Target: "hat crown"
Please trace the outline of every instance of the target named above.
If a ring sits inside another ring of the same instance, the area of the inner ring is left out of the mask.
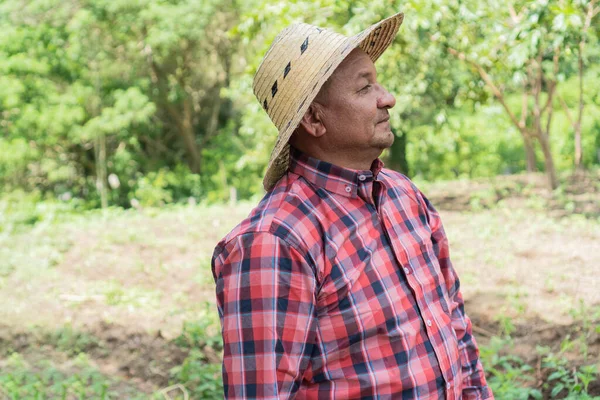
[[[286,28],[277,35],[266,54],[256,73],[253,83],[253,90],[256,97],[275,125],[280,131],[291,125],[293,118],[306,101],[310,91],[315,89],[324,73],[323,68],[329,59],[331,54],[343,43],[347,42],[349,38],[330,30],[303,23],[297,23]]]
[[[263,59],[254,78],[253,89],[255,95],[278,130],[278,137],[272,152],[263,182],[265,189],[270,190],[286,171],[289,160],[289,140],[304,114],[322,86],[342,61],[354,48],[359,47],[375,62],[393,40],[403,19],[403,13],[398,13],[375,24],[354,36],[348,37],[326,29],[303,23],[294,24],[286,28],[277,35]]]

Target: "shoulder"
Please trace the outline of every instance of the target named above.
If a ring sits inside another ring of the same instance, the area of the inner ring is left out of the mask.
[[[399,172],[387,169],[384,169],[379,173],[383,175],[379,179],[383,181],[387,187],[388,195],[399,204],[406,205],[405,210],[413,208],[416,215],[417,213],[421,220],[429,225],[431,230],[437,230],[441,224],[440,216],[437,210],[429,200],[413,182],[407,177]],[[410,204],[406,204],[403,199],[410,199]]]
[[[396,171],[384,168],[380,172],[378,178],[380,180],[385,184],[389,194],[403,195],[407,196],[414,201],[421,204],[423,195],[417,187],[408,177],[401,173]]]
[[[251,243],[255,240],[263,240],[265,236],[291,247],[301,253],[306,253],[309,246],[305,240],[314,227],[310,217],[314,210],[312,206],[315,194],[307,184],[300,180],[284,176],[272,190],[268,192],[246,218],[242,221],[217,244],[216,253],[235,242],[238,238],[243,238],[243,243]]]

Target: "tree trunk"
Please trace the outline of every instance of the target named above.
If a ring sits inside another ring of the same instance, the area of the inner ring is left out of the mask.
[[[201,170],[200,165],[200,156],[195,141],[195,136],[192,127],[184,124],[183,128],[178,131],[182,137],[186,149],[186,153],[188,158],[188,165],[192,173],[199,174]]]
[[[108,205],[107,178],[107,162],[106,139],[105,132],[99,130],[95,133],[94,142],[96,181],[96,188],[100,195],[102,209],[106,209]],[[101,111],[101,85],[98,65],[96,59],[93,59],[90,64],[90,68],[93,74],[95,91],[96,96],[93,103],[93,115],[100,115]],[[97,29],[95,31],[96,35],[98,35]]]
[[[108,206],[108,196],[106,184],[107,180],[106,146],[106,138],[104,132],[98,132],[95,137],[95,144],[96,178],[96,187],[100,195],[102,209],[106,209]]]
[[[188,99],[184,104],[184,112],[183,119],[181,122],[180,133],[184,142],[188,158],[188,164],[192,173],[199,174],[200,172],[200,167],[201,159],[197,144],[192,121],[191,106]]]
[[[592,19],[600,12],[600,8],[595,8],[596,0],[593,0],[588,3],[584,25],[582,31],[582,37],[579,43],[578,65],[579,85],[579,113],[577,122],[574,126],[575,130],[575,165],[576,169],[580,170],[584,168],[582,160],[583,155],[581,134],[583,111],[585,106],[583,96],[583,75],[584,67],[583,56],[586,43],[586,35],[588,30],[591,25]]]
[[[530,135],[526,133],[523,133],[523,138],[525,151],[527,172],[534,172],[537,170],[536,163],[536,157],[535,152],[534,143]]]
[[[581,130],[584,105],[583,94],[583,71],[584,67],[583,62],[583,55],[584,47],[585,43],[583,39],[582,39],[579,45],[578,65],[579,85],[579,113],[577,122],[574,127],[575,131],[574,146],[575,144],[575,168],[579,170],[583,169],[582,158],[583,151],[582,146]]]
[[[154,62],[151,46],[146,44],[144,48],[150,68],[152,80],[159,92],[159,103],[164,104],[168,113],[176,127],[177,131],[183,142],[186,153],[189,168],[194,173],[200,174],[201,160],[201,155],[196,140],[193,121],[193,110],[192,99],[189,98],[189,94],[183,101],[183,109],[181,110],[172,104],[169,99],[169,91],[167,82],[168,78],[166,73],[162,71],[159,65]]]
[[[550,130],[553,114],[553,97],[556,87],[557,81],[554,80],[558,73],[559,50],[555,49],[553,57],[554,71],[554,79],[548,80],[544,75],[544,71],[542,67],[542,53],[540,49],[536,60],[537,74],[533,89],[534,102],[533,107],[534,125],[537,139],[539,140],[544,156],[545,168],[550,188],[553,190],[558,187],[558,180],[551,150],[550,139]],[[540,102],[540,98],[544,81],[546,82],[548,98],[545,105],[541,107]],[[545,128],[542,127],[542,114],[547,113]]]
[[[407,132],[402,132],[398,135],[392,130],[395,136],[395,139],[389,151],[388,163],[390,168],[400,172],[408,176],[409,174],[409,168],[406,156],[407,136]]]
[[[575,161],[574,159],[576,169],[579,170],[583,169],[582,156],[583,151],[582,150],[581,126],[577,126],[575,130]]]
[[[536,165],[535,154],[532,137],[531,136],[525,127],[526,118],[528,110],[527,99],[528,94],[527,89],[528,85],[523,86],[523,99],[521,117],[521,121],[517,120],[516,116],[511,110],[506,101],[504,95],[498,87],[494,83],[492,79],[482,66],[475,62],[468,59],[464,53],[460,53],[454,49],[448,48],[449,52],[460,59],[465,61],[476,69],[481,77],[489,88],[490,88],[494,96],[498,99],[514,125],[523,136],[524,144],[526,155],[527,171],[532,172],[536,170]]]
[[[545,168],[548,180],[549,185],[554,191],[558,186],[558,181],[552,153],[551,152],[549,137],[547,134],[543,133],[538,136],[538,137],[542,150],[544,154]]]

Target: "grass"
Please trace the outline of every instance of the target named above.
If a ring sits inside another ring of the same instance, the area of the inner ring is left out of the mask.
[[[486,370],[488,381],[498,399],[550,399],[554,398],[579,399],[598,399],[600,376],[597,356],[589,353],[588,343],[594,342],[600,330],[600,306],[591,308],[585,308],[585,318],[582,313],[575,320],[574,326],[579,327],[572,333],[568,333],[559,341],[550,345],[535,345],[535,352],[524,357],[515,351],[516,341],[513,335],[517,327],[507,318],[498,318],[502,334],[491,338],[486,345],[480,347],[482,362]],[[595,381],[596,387],[592,393],[590,389]],[[582,310],[572,310],[577,313]]]
[[[222,398],[219,358],[222,347],[209,262],[215,243],[250,211],[252,204],[243,203],[233,208],[225,205],[173,206],[135,210],[82,211],[64,204],[41,202],[22,193],[0,199],[0,303],[7,305],[0,312],[0,386],[6,398],[45,398]],[[600,295],[597,291],[600,260],[600,214],[567,186],[553,194],[539,188],[534,179],[533,183],[514,182],[431,185],[423,190],[440,210],[451,242],[452,260],[460,275],[468,313],[472,317],[488,379],[498,399],[591,399],[600,394],[600,339]]]
[[[119,391],[112,389],[119,381],[104,375],[91,365],[89,359],[84,353],[80,353],[71,360],[71,368],[67,370],[57,368],[52,360],[42,360],[34,366],[30,364],[18,353],[13,353],[7,359],[0,374],[0,393],[10,399],[45,399],[54,398],[58,399],[77,398],[113,399],[124,397],[142,399],[142,395],[129,388],[119,387]]]

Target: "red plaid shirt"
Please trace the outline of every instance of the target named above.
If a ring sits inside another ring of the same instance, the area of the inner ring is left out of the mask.
[[[447,239],[438,214],[421,192],[402,174],[386,169],[377,159],[370,170],[360,171],[345,169],[308,157],[293,149],[289,171],[263,199],[250,215],[218,244],[213,257],[213,270],[224,345],[223,374],[225,397],[231,399],[278,399],[282,398],[317,399],[494,399],[485,379],[470,321],[465,314],[457,276],[449,258]]]

